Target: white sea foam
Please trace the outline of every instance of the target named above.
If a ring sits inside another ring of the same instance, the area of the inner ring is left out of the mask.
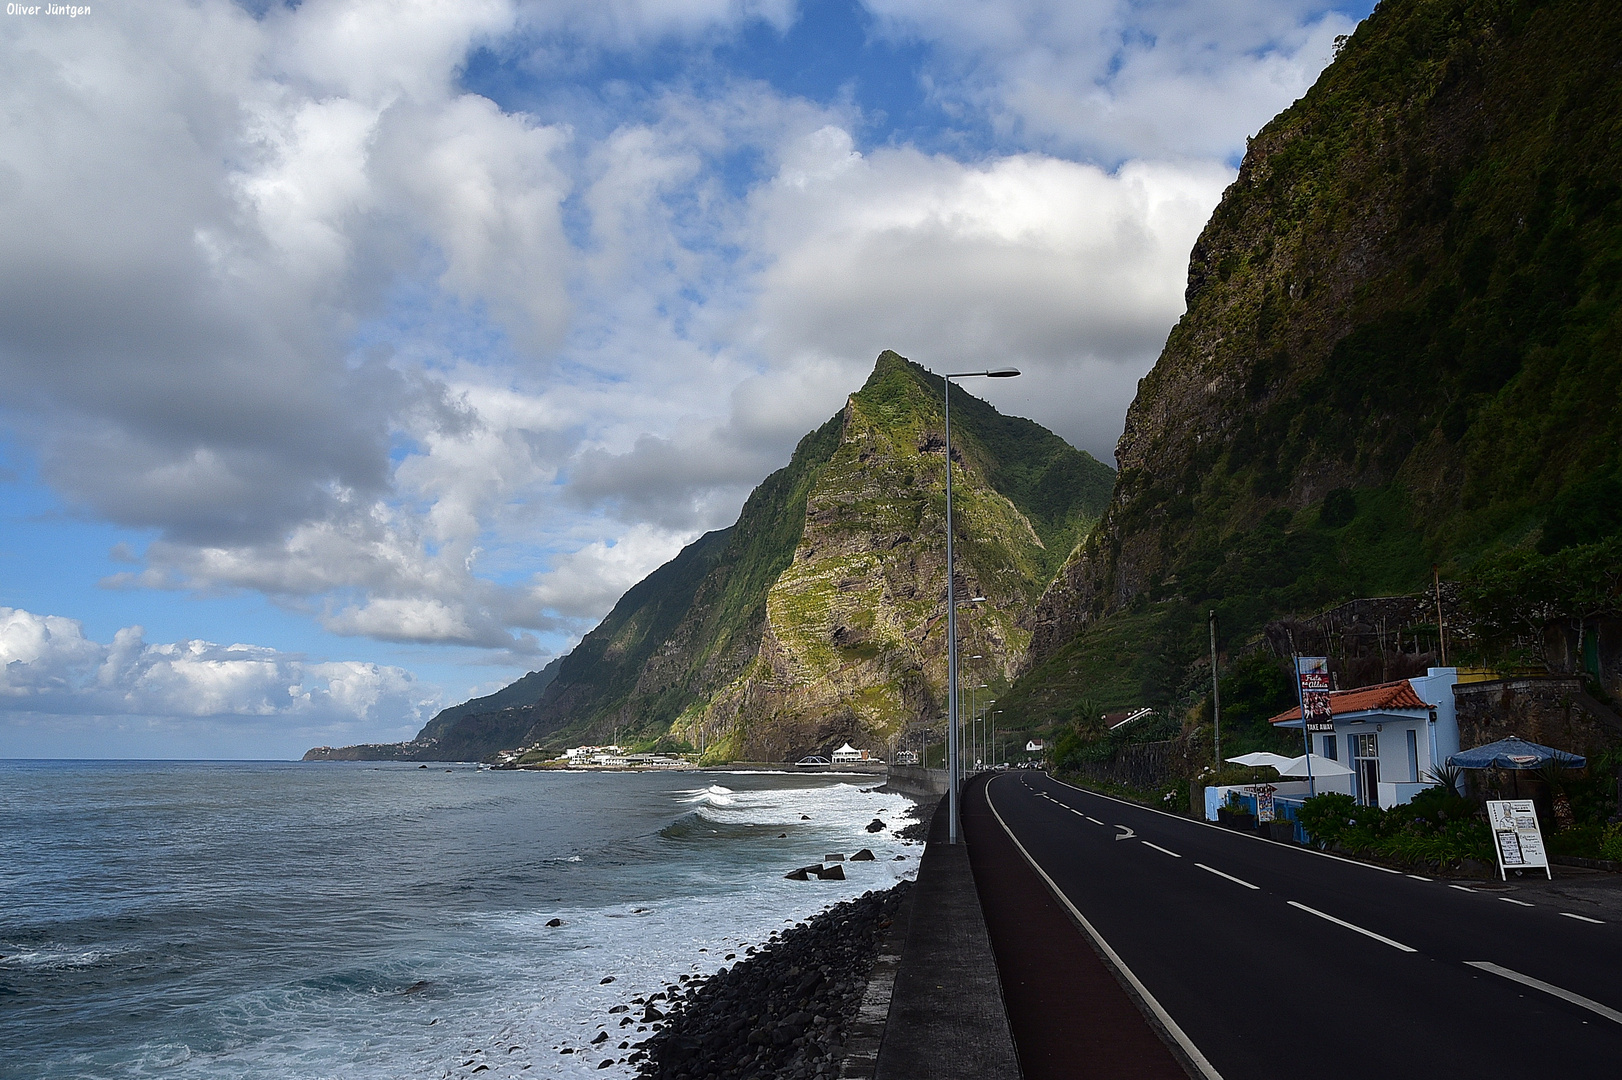
[[[0,970],[8,966],[39,971],[65,971],[89,968],[107,963],[121,950],[110,948],[86,948],[52,944],[24,946],[0,941]]]
[[[895,838],[910,805],[906,799],[816,777],[791,785],[763,776],[750,782],[647,794],[668,800],[670,822],[635,859],[614,850],[590,851],[589,868],[627,860],[612,902],[561,901],[550,907],[462,914],[413,938],[377,955],[333,956],[327,969],[303,979],[241,989],[195,1005],[197,1031],[132,1047],[114,1070],[97,1061],[57,1075],[153,1075],[189,1080],[229,1075],[246,1078],[421,1078],[482,1077],[629,1077],[635,1074],[619,1044],[648,1038],[641,1023],[619,1024],[643,1011],[608,1011],[735,962],[785,928],[835,903],[916,875],[918,847]],[[788,881],[784,873],[835,852],[848,856],[866,846],[876,859],[845,864],[845,881]],[[871,834],[865,829],[876,817],[887,827]],[[580,854],[541,862],[579,863]],[[600,1030],[611,1038],[593,1046]]]

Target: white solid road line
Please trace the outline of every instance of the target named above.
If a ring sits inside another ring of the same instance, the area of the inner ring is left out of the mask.
[[[1468,966],[1495,974],[1529,987],[1537,989],[1588,1010],[1617,1023],[1622,1024],[1622,1013],[1575,993],[1489,962],[1481,961],[1466,962]]]
[[[1581,915],[1567,912],[1559,912],[1562,916],[1593,924],[1603,925],[1605,921]]]
[[[1536,906],[1531,903],[1507,897],[1499,897],[1498,900],[1520,906],[1529,907]]]
[[[1279,850],[1291,850],[1394,875],[1402,876],[1403,871],[1344,857],[1303,845],[1282,845],[1253,833],[1245,833],[1225,828],[1215,823],[1191,818],[1120,799],[1073,785],[1043,773],[1052,782],[1090,796],[1109,800],[1134,809],[1160,815],[1185,823],[1215,829],[1229,836],[1239,837],[1265,844]]]
[[[1289,900],[1289,905],[1405,952],[1412,953],[1418,952],[1413,948],[1377,933],[1338,918],[1293,900]]]
[[[1027,862],[1045,882],[1052,893],[1069,911],[1120,975],[1126,979],[1186,1055],[1205,1080],[1223,1080],[1221,1075],[1148,989],[1021,843],[991,800],[988,781],[986,792],[987,802],[999,822]]]
[[[1195,865],[1200,868],[1235,883],[1250,889],[1259,891],[1259,887],[1232,875],[1228,874],[1202,863],[1196,863]]]
[[[1147,846],[1170,856],[1177,858],[1182,858],[1180,854],[1145,840],[1143,843]]]

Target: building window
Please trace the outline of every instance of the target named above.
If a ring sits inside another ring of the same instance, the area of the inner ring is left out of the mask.
[[[1417,746],[1417,732],[1413,729],[1407,729],[1406,734],[1410,781],[1417,783],[1419,779],[1419,770]]]
[[[1332,760],[1338,760],[1337,739],[1335,735],[1330,734],[1321,736],[1322,756]]]

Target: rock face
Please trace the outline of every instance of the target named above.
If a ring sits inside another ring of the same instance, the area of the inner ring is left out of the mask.
[[[1413,591],[1428,583],[1433,561],[1454,572],[1562,524],[1556,508],[1617,477],[1622,439],[1622,365],[1615,343],[1622,332],[1622,281],[1614,270],[1622,245],[1622,7],[1602,2],[1496,4],[1472,0],[1386,0],[1353,34],[1310,92],[1251,139],[1242,167],[1191,253],[1185,312],[1131,406],[1117,451],[1118,481],[1103,522],[1067,563],[1040,603],[1024,668],[1046,685],[1106,654],[1121,669],[1158,648],[1161,673],[1145,673],[1138,700],[1170,700],[1183,665],[1198,653],[1206,610],[1217,608],[1229,633],[1245,636],[1278,612],[1307,612],[1341,599]],[[1132,619],[1156,644],[1101,648],[1102,635],[1126,643]]]
[[[494,712],[463,714],[439,738],[440,746],[464,730],[488,733],[464,742],[496,749],[538,743],[666,734],[717,759],[788,760],[845,738],[877,746],[907,724],[939,715],[945,684],[944,441],[941,379],[888,351],[841,412],[802,440],[788,466],[769,477],[752,493],[734,527],[705,535],[624,595],[611,613],[560,663],[539,701]],[[1023,621],[1065,557],[1100,515],[1114,480],[1111,470],[1035,423],[1010,417],[955,387],[953,391],[953,474],[959,596],[987,597],[959,621],[960,635],[981,676],[1011,675],[1030,638]]]
[[[940,401],[930,375],[889,352],[837,419],[838,440],[807,492],[802,530],[791,559],[766,592],[763,623],[753,657],[737,676],[680,715],[674,729],[689,742],[735,758],[776,761],[845,737],[879,742],[908,724],[938,716],[944,706],[945,662],[944,442]],[[982,656],[973,670],[979,677],[1011,675],[1029,640],[1021,623],[1061,560],[1092,521],[1109,478],[1102,467],[1036,425],[1003,416],[966,394],[954,392],[954,509],[959,597],[987,597],[958,620],[966,654]]]

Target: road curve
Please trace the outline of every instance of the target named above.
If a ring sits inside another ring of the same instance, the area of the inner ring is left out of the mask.
[[[1554,1077],[1622,1076],[1622,926],[1499,893],[1407,875],[1219,828],[1071,787],[1036,772],[1012,772],[976,786],[995,818],[1164,1023],[1198,1073],[1226,1079],[1280,1073],[1321,1080],[1526,1074]]]

